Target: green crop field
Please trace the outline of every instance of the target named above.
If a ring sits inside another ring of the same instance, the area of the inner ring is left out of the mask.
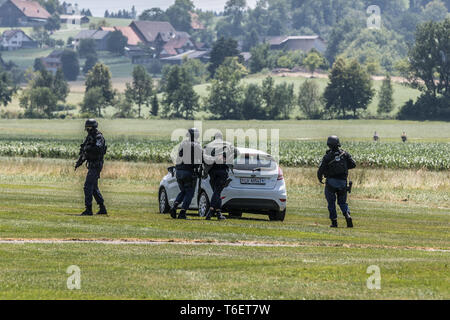
[[[110,213],[108,217],[78,217],[83,209],[83,188],[85,169],[72,170],[83,135],[83,120],[3,120],[0,124],[0,299],[327,299],[449,299],[450,223],[450,171],[449,166],[450,126],[447,122],[354,121],[203,121],[201,129],[279,129],[281,161],[288,190],[288,208],[285,222],[270,222],[267,216],[245,214],[239,219],[205,221],[191,213],[189,221],[179,221],[158,213],[158,190],[160,180],[166,173],[168,153],[172,145],[170,138],[173,129],[192,127],[193,121],[143,120],[100,120],[100,128],[110,145],[100,184]],[[340,134],[344,148],[352,152],[359,165],[351,174],[355,189],[348,199],[356,228],[346,230],[344,218],[339,217],[340,229],[330,229],[323,187],[317,182],[315,165],[325,149],[324,139],[331,133]],[[67,267],[75,265],[81,269],[81,290],[67,290]],[[367,287],[369,266],[380,267],[381,288],[373,291]],[[405,144],[399,142],[401,131],[406,131],[411,139]],[[371,137],[376,129],[382,141],[373,144]]]

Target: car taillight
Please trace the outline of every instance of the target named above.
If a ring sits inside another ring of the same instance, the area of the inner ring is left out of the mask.
[[[278,175],[277,180],[284,180],[284,177],[283,172],[280,166],[278,169]]]

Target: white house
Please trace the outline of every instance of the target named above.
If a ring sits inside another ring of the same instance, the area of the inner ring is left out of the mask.
[[[21,29],[10,29],[12,30],[7,30],[3,32],[3,33],[0,37],[0,47],[4,50],[8,50],[10,51],[25,48],[37,48],[37,42],[24,33]]]

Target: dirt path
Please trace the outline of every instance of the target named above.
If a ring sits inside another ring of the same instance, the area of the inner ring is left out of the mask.
[[[371,244],[339,244],[323,242],[299,242],[295,243],[279,242],[267,242],[245,241],[226,241],[179,239],[84,239],[80,238],[54,239],[42,239],[4,238],[0,238],[0,244],[79,244],[83,243],[87,244],[124,245],[204,245],[227,246],[258,247],[288,247],[292,248],[305,247],[324,247],[347,248],[365,249],[369,248],[376,249],[407,250],[411,250],[433,252],[443,252],[450,253],[449,249],[432,248],[426,247],[402,246],[391,246]]]

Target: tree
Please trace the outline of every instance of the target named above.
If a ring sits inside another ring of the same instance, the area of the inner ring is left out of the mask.
[[[42,117],[51,118],[56,110],[58,101],[65,102],[67,96],[69,92],[69,88],[62,71],[59,69],[54,77],[50,71],[43,70],[33,74],[28,84],[27,88],[24,89],[19,99],[21,108],[26,109],[25,114],[26,117]]]
[[[35,72],[45,70],[45,67],[43,63],[41,58],[37,58],[34,60],[33,69]]]
[[[314,75],[314,73],[316,69],[322,65],[323,65],[324,61],[324,60],[319,53],[315,51],[311,51],[303,61],[303,63],[308,69],[311,73],[313,77]]]
[[[270,110],[269,119],[274,119],[278,118],[285,119],[289,119],[289,118],[294,106],[295,97],[294,90],[294,85],[283,82],[282,84],[278,84],[275,88],[274,101],[273,107]]]
[[[79,43],[78,48],[77,50],[80,57],[83,58],[87,57],[91,55],[97,55],[96,48],[96,44],[94,39],[87,38],[85,39],[81,39]]]
[[[128,38],[123,35],[121,31],[117,30],[113,32],[111,32],[111,33],[107,40],[107,50],[113,53],[115,53],[119,55],[123,55],[125,51],[125,48],[128,42]]]
[[[175,29],[181,31],[190,32],[192,28],[191,23],[191,12],[193,12],[195,7],[193,2],[190,0],[175,0],[175,3],[166,10],[166,14],[169,21]]]
[[[132,76],[133,76],[133,80],[132,84],[126,83],[126,89],[125,94],[128,100],[138,105],[138,117],[141,118],[141,106],[145,104],[145,105],[149,106],[151,102],[151,98],[153,94],[153,81],[151,77],[143,66],[139,65],[134,68]]]
[[[70,81],[75,81],[80,73],[80,69],[79,62],[76,52],[71,50],[65,49],[67,50],[64,50],[61,56],[62,70],[66,79]]]
[[[214,45],[210,54],[210,65],[208,69],[212,77],[214,77],[217,68],[224,62],[227,57],[234,57],[239,56],[238,44],[236,40],[230,38],[226,39],[222,37],[214,43]]]
[[[4,71],[2,71],[0,66],[0,104],[1,104],[6,107],[12,100],[12,98],[15,92],[16,92],[16,88],[13,84],[11,79],[8,73]]]
[[[407,74],[405,74],[411,86],[420,90],[426,94],[436,96],[439,94],[450,97],[450,18],[448,18],[441,22],[429,22],[419,25],[416,31],[416,40],[415,44],[410,50],[408,54],[409,65],[407,69]]]
[[[44,27],[46,31],[53,31],[58,30],[61,28],[61,24],[60,17],[57,13],[55,13],[49,18],[48,18],[46,23]]]
[[[70,90],[69,86],[66,80],[63,72],[62,69],[58,69],[53,79],[53,84],[52,91],[56,96],[58,101],[60,101],[65,102]]]
[[[301,111],[306,115],[308,119],[320,119],[322,115],[322,106],[323,104],[321,95],[319,89],[319,85],[315,81],[311,80],[306,80],[300,87],[297,102]]]
[[[275,82],[274,80],[270,75],[263,80],[262,87],[262,96],[264,103],[264,107],[266,115],[270,114],[274,104],[275,98]]]
[[[243,97],[243,88],[239,85],[242,78],[246,73],[245,67],[241,65],[236,57],[228,57],[222,65],[217,70],[214,78],[211,82],[210,88],[208,86],[209,95],[206,101],[206,108],[213,114],[215,118],[226,119],[242,119],[243,117],[242,103]]]
[[[266,117],[263,107],[262,88],[256,84],[250,84],[245,87],[244,92],[244,99],[242,103],[242,112],[243,118],[247,120],[254,119],[259,119],[264,120]]]
[[[268,43],[264,43],[251,49],[250,69],[251,73],[257,73],[264,69],[268,67],[268,61],[270,46]]]
[[[81,104],[81,112],[86,113],[100,117],[102,116],[101,111],[104,108],[108,105],[107,101],[106,101],[101,87],[92,87],[86,91],[83,101]]]
[[[368,104],[370,103],[374,95],[374,91],[372,88],[372,82],[368,73],[362,68],[358,62],[354,60],[348,63],[342,58],[338,58],[334,64],[331,73],[328,85],[325,90],[324,95],[326,103],[326,110],[339,112],[344,119],[346,115],[346,111],[353,110],[353,115],[356,119],[358,109],[367,109]]]
[[[176,65],[174,65],[168,70],[164,80],[163,91],[163,116],[169,118],[176,118],[193,119],[194,114],[199,108],[199,95],[194,91],[190,76],[184,68]]]
[[[157,116],[159,111],[159,103],[158,98],[155,92],[151,100],[151,107],[150,114],[153,116]]]
[[[105,107],[106,105],[110,105],[113,103],[115,95],[115,91],[112,86],[111,75],[110,71],[108,67],[102,63],[97,63],[89,72],[86,79],[85,83],[86,87],[86,93],[88,93],[91,89],[95,88],[99,88],[102,93],[104,104],[101,105],[101,107]],[[101,108],[98,111],[99,116],[101,116]]]
[[[98,58],[96,54],[91,54],[87,56],[86,59],[85,63],[83,67],[83,73],[85,74],[89,72],[97,63],[98,62]]]
[[[150,9],[144,10],[139,17],[139,20],[144,21],[168,21],[169,19],[165,12],[159,8],[152,8]]]
[[[114,115],[115,118],[132,118],[135,116],[135,112],[133,109],[133,105],[131,101],[125,96],[121,94],[118,100],[116,104],[115,102],[115,107],[117,111]]]
[[[378,114],[385,114],[389,113],[394,109],[393,90],[391,79],[389,73],[383,81],[379,94]]]
[[[227,18],[230,25],[231,36],[236,36],[242,34],[242,24],[246,7],[246,0],[228,0],[225,5],[224,14]]]

